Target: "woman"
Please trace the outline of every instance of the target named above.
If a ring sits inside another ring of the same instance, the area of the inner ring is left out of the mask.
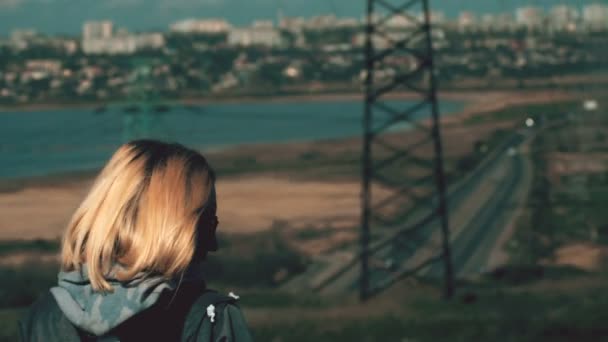
[[[235,304],[237,296],[223,296],[206,289],[199,269],[208,252],[218,250],[215,234],[217,224],[214,173],[202,155],[180,145],[148,140],[141,140],[126,144],[119,148],[97,178],[87,196],[73,216],[64,235],[61,254],[61,271],[58,277],[58,285],[34,305],[20,323],[21,339],[28,341],[251,341],[243,316]]]

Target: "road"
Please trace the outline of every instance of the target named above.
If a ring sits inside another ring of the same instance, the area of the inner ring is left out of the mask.
[[[508,140],[489,156],[466,178],[458,184],[451,186],[448,192],[450,216],[452,257],[455,273],[459,277],[473,276],[486,269],[494,251],[507,233],[506,229],[517,211],[517,203],[523,203],[531,182],[531,167],[526,154],[519,152],[512,154],[509,150],[524,151],[530,132],[521,131],[514,134]],[[436,220],[413,233],[402,237],[390,234],[377,236],[372,246],[384,246],[375,250],[375,259],[371,260],[370,283],[372,288],[382,287],[415,269],[419,275],[438,277],[443,274],[443,263],[436,262],[418,270],[417,267],[441,252],[441,237],[438,220]],[[299,289],[303,287],[328,293],[342,292],[357,288],[359,277],[359,269],[356,258],[357,246],[352,246],[334,254],[321,257],[310,271],[286,285],[288,289]]]
[[[478,211],[470,217],[463,231],[452,239],[452,258],[455,275],[459,277],[470,277],[485,272],[488,268],[491,257],[496,248],[500,248],[499,244],[501,235],[505,234],[505,230],[518,212],[518,208],[524,201],[531,185],[532,170],[527,154],[521,152],[526,146],[521,146],[524,141],[520,141],[516,146],[521,151],[513,156],[507,154],[503,157],[496,160],[492,168],[488,170],[487,179],[494,184],[490,200],[484,203]],[[443,265],[434,264],[425,274],[433,276],[441,276],[443,272]],[[457,213],[453,213],[450,217],[456,220]]]

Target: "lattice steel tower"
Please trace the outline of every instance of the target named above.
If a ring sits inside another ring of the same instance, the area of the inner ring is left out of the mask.
[[[365,52],[366,56],[363,165],[361,233],[360,242],[360,296],[363,300],[387,287],[399,279],[425,269],[434,262],[444,261],[445,296],[449,298],[453,293],[453,273],[451,259],[447,201],[437,91],[437,75],[434,63],[434,36],[441,34],[434,27],[434,15],[429,9],[429,0],[367,0],[367,15]]]

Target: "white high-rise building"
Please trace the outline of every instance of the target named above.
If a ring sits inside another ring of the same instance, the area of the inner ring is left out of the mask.
[[[306,19],[302,17],[288,17],[282,16],[279,22],[278,27],[284,30],[285,30],[296,33],[296,32],[300,32],[305,28],[306,24]]]
[[[38,37],[37,31],[33,29],[16,29],[11,32],[10,39],[10,45],[18,50],[22,50],[27,49],[30,44]]]
[[[517,25],[524,26],[529,28],[540,27],[543,21],[543,13],[542,9],[535,7],[521,7],[516,10],[515,20]]]
[[[573,28],[576,28],[576,24],[579,18],[579,11],[575,8],[570,6],[564,5],[559,5],[552,8],[549,17],[552,27],[561,30],[565,29],[569,30]]]
[[[159,33],[150,33],[132,34],[123,29],[118,29],[115,34],[112,22],[108,21],[92,21],[86,22],[83,26],[82,49],[85,54],[133,54],[139,50],[148,49],[162,49],[165,45],[165,40],[163,34]]]
[[[83,40],[100,39],[108,39],[112,37],[113,33],[113,23],[110,21],[89,21],[84,23],[82,37],[83,35]]]
[[[306,25],[308,29],[313,29],[322,30],[337,27],[338,18],[334,15],[323,15],[319,16],[315,16],[307,20]]]
[[[418,23],[419,21],[415,18],[408,17],[399,15],[397,15],[388,19],[387,23],[386,25],[391,28],[398,29],[415,27]]]
[[[272,23],[262,22],[256,22],[253,26],[245,28],[233,28],[228,35],[228,44],[239,46],[250,46],[254,45],[274,47],[280,46],[283,42],[282,36],[278,30],[272,26]]]
[[[172,32],[183,33],[198,33],[213,34],[226,33],[231,29],[231,25],[226,20],[220,19],[215,19],[188,19],[176,22],[169,27]]]
[[[86,54],[131,54],[136,52],[137,48],[137,42],[134,36],[125,36],[123,37],[113,37],[106,39],[91,39],[83,40],[82,45],[83,52]]]
[[[105,39],[93,39],[83,40],[82,45],[83,52],[86,54],[132,54],[140,50],[155,50],[163,48],[165,45],[165,41],[164,36],[160,33],[143,33],[141,34],[128,34],[116,36]]]
[[[478,21],[477,27],[482,29],[485,31],[500,31],[502,32],[507,31],[511,31],[514,27],[514,21],[513,16],[509,13],[491,14],[487,13],[482,15]]]
[[[604,5],[599,3],[595,3],[584,7],[582,16],[584,25],[591,28],[598,28],[602,29],[604,28],[608,28],[608,5]]]
[[[135,35],[136,47],[137,50],[150,49],[154,50],[163,48],[165,45],[165,39],[162,33],[144,33]]]

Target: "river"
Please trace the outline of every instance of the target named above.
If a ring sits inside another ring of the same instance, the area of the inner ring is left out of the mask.
[[[178,142],[200,149],[215,149],[255,143],[281,143],[295,141],[310,141],[350,137],[362,135],[362,101],[352,100],[336,101],[310,101],[302,102],[217,104],[207,105],[196,110],[176,106],[167,112],[150,115],[143,119],[141,114],[126,114],[122,108],[109,108],[102,113],[84,109],[0,112],[0,178],[7,179],[49,175],[58,173],[89,170],[99,168],[122,142],[137,137],[145,136],[165,140]],[[440,105],[443,116],[463,110],[464,103],[445,101]],[[407,101],[386,101],[391,107],[404,109],[414,104]],[[419,120],[430,116],[427,108],[416,114],[415,118]],[[378,114],[374,122],[380,125],[385,117]],[[407,129],[407,125],[401,125],[395,129]]]

